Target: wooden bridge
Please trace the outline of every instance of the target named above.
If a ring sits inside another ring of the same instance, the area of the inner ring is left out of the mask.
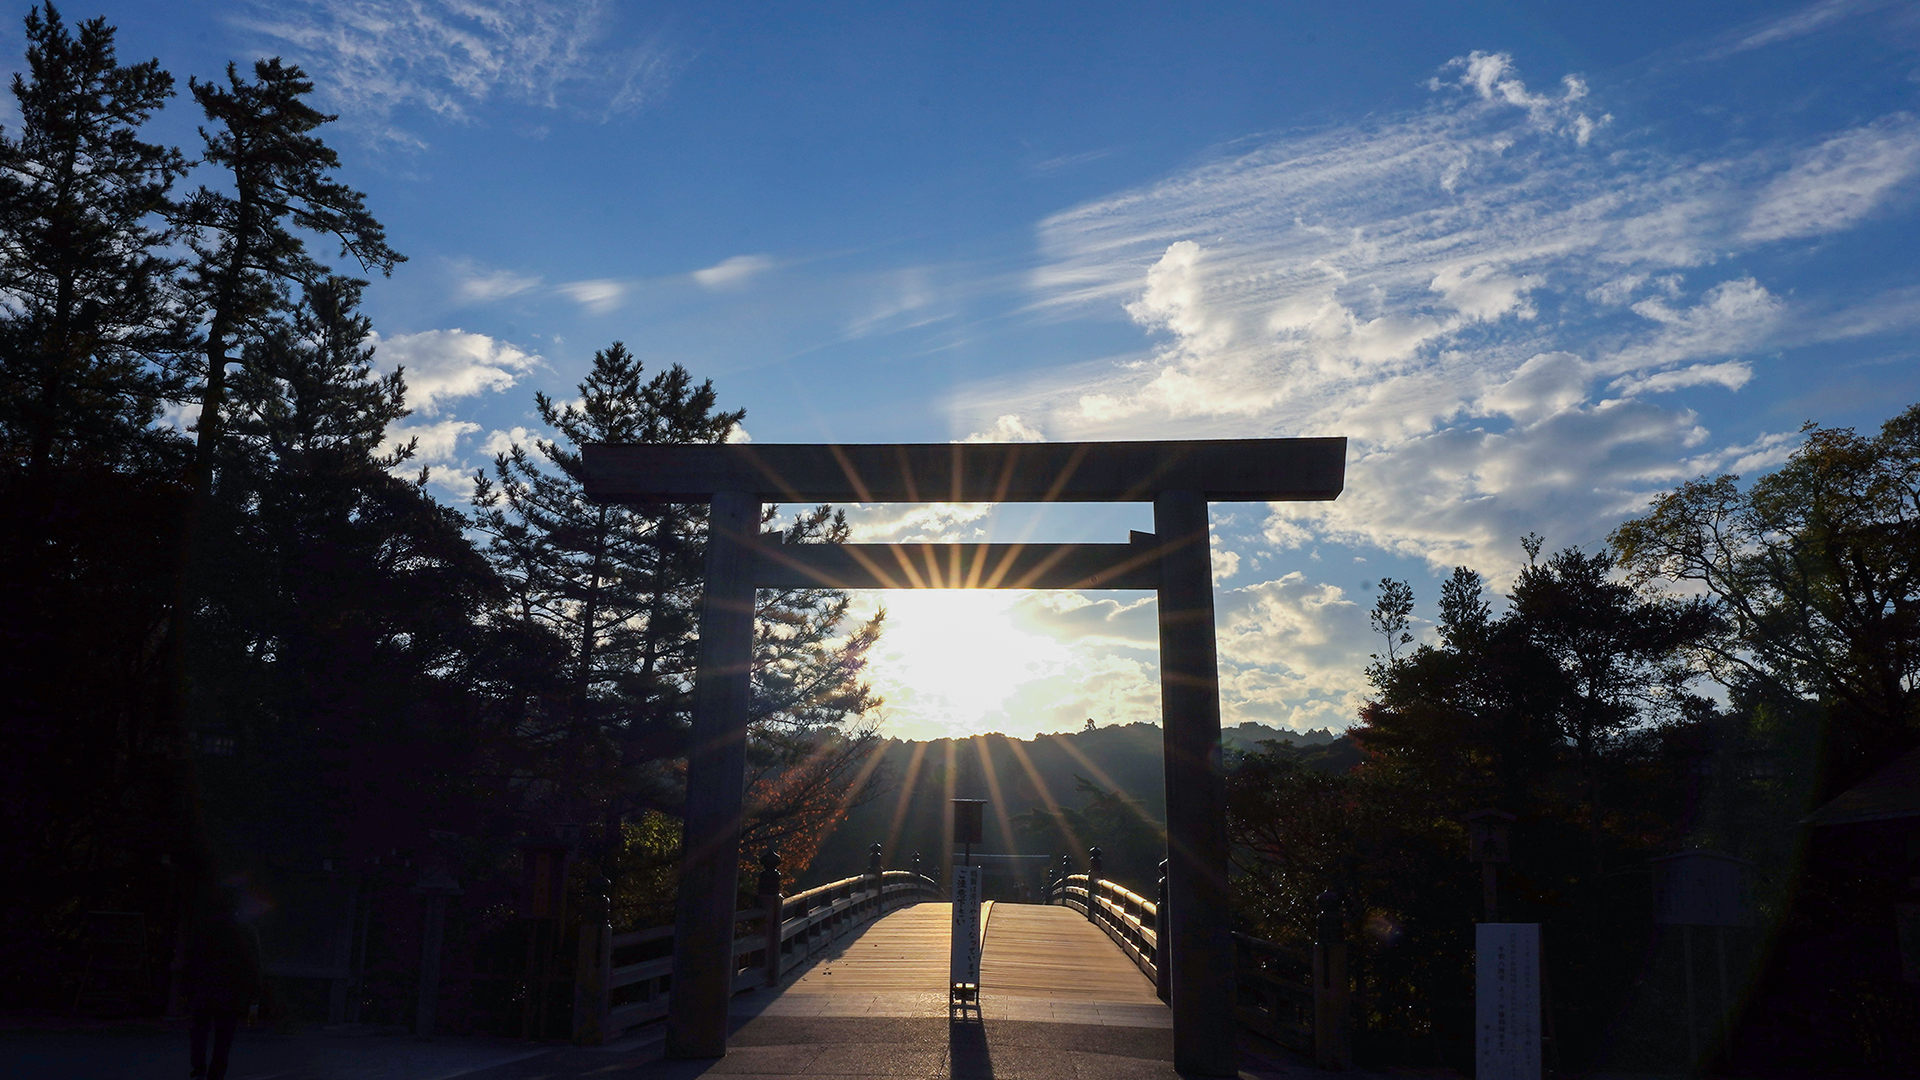
[[[983,906],[980,993],[976,1003],[953,1003],[948,985],[952,911],[935,882],[914,872],[875,871],[791,896],[764,895],[759,907],[737,911],[729,1047],[726,1059],[659,1064],[662,1076],[734,1073],[951,1077],[1173,1076],[1173,1013],[1164,999],[1160,904],[1093,874],[1070,875],[1050,882],[1039,904],[987,901]],[[1313,958],[1243,937],[1236,948],[1237,1017],[1243,1025],[1334,1067],[1347,1066],[1344,945],[1319,946]],[[670,998],[670,926],[616,935],[591,920],[583,925],[575,1019],[575,1042],[592,1045],[617,1038],[668,1013]]]

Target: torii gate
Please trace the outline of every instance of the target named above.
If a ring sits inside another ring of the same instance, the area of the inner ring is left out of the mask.
[[[711,1058],[725,1055],[745,764],[755,587],[1143,589],[1157,590],[1168,841],[1168,944],[1176,1069],[1218,1076],[1236,1075],[1227,840],[1208,517],[1208,501],[1332,500],[1344,487],[1345,438],[1070,443],[590,445],[583,447],[586,494],[595,501],[626,503],[708,502],[711,506],[688,769],[683,868],[679,887],[667,1050],[675,1058]],[[1153,502],[1155,533],[1134,533],[1127,544],[906,544],[782,545],[759,534],[763,503],[926,502]]]

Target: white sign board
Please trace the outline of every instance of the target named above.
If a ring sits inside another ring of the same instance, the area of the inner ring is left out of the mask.
[[[952,872],[952,909],[951,982],[953,987],[978,987],[980,962],[981,867],[953,867]]]
[[[1482,923],[1476,927],[1476,1080],[1541,1080],[1540,924],[1508,923]]]

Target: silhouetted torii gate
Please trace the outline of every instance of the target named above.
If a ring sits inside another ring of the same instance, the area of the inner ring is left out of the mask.
[[[1235,1076],[1232,953],[1226,871],[1228,862],[1208,519],[1208,501],[1331,500],[1344,487],[1344,438],[1156,442],[844,445],[591,445],[583,448],[586,492],[595,501],[627,503],[709,502],[710,514],[688,774],[683,871],[679,891],[668,1034],[668,1054],[684,1058],[724,1056],[732,957],[756,587],[1155,589],[1158,605],[1168,843],[1169,956],[1176,1068],[1210,1075]],[[1153,502],[1155,533],[1134,533],[1127,544],[914,544],[784,545],[758,534],[765,502],[934,502]]]

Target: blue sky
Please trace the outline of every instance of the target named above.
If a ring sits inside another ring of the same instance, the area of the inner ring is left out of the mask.
[[[655,367],[677,362],[712,380],[756,441],[1349,436],[1348,492],[1334,505],[1214,508],[1225,717],[1306,728],[1349,724],[1363,695],[1374,581],[1408,577],[1429,617],[1446,569],[1465,563],[1506,584],[1530,529],[1554,546],[1595,544],[1654,494],[1700,473],[1761,471],[1790,454],[1802,421],[1870,428],[1920,398],[1920,6],[1889,3],[1607,3],[737,5],[285,0],[66,7],[70,19],[103,13],[120,26],[123,58],[157,55],[177,76],[216,74],[226,60],[280,53],[314,75],[348,174],[411,261],[368,294],[385,364],[407,365],[417,434],[449,500],[494,448],[535,433],[533,391],[569,397],[596,349],[621,339]],[[874,668],[892,735],[1051,730],[1157,716],[1151,599],[1135,594],[890,595],[893,627]],[[1150,524],[1142,507],[992,513],[987,507],[891,506],[856,510],[867,539],[1108,539]],[[189,146],[195,117],[179,104],[156,127]],[[0,44],[19,57],[18,3]]]

